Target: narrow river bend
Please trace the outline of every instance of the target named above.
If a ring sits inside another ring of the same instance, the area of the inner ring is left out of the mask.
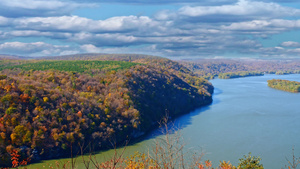
[[[287,163],[286,158],[292,161],[292,148],[295,147],[295,156],[300,157],[300,93],[291,93],[269,88],[267,85],[267,80],[274,79],[282,79],[300,81],[300,75],[294,74],[292,75],[270,75],[232,79],[215,79],[211,81],[215,88],[215,92],[213,96],[213,103],[209,106],[201,108],[179,118],[175,120],[175,125],[180,127],[180,133],[182,134],[188,149],[201,150],[205,152],[204,159],[210,159],[215,166],[222,160],[229,161],[235,165],[239,164],[237,160],[250,152],[254,155],[262,158],[261,162],[266,169],[279,169],[284,167]],[[125,155],[133,154],[136,151],[147,151],[153,144],[154,140],[162,136],[157,136],[157,131],[154,131],[143,141],[127,147]],[[114,151],[110,150],[96,155],[97,159],[102,160],[108,160],[112,155]],[[34,168],[47,165],[51,165],[56,160],[52,160],[30,166],[29,168]]]

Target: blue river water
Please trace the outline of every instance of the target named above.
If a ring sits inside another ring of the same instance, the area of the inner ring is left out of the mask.
[[[295,149],[294,154],[300,158],[300,93],[291,93],[270,88],[267,85],[267,80],[274,79],[282,79],[300,81],[300,74],[292,74],[290,75],[270,75],[231,79],[215,79],[211,81],[215,88],[213,96],[213,104],[196,110],[188,114],[182,116],[174,120],[174,125],[178,127],[184,141],[186,150],[190,150],[204,152],[203,160],[207,159],[211,160],[215,168],[222,160],[229,161],[234,165],[238,165],[239,159],[250,152],[255,156],[259,156],[263,159],[261,162],[266,169],[278,169],[283,168],[288,164],[287,159],[292,160],[292,149]],[[157,130],[150,134],[145,140],[126,147],[125,156],[132,154],[136,151],[145,152],[149,151],[157,139],[163,137]],[[108,160],[113,156],[114,150],[110,150],[94,155],[99,161]],[[28,167],[33,168],[44,166],[53,166],[54,160],[50,160]],[[80,163],[80,159],[78,159],[78,168],[83,167]]]
[[[215,79],[211,81],[215,88],[215,92],[213,96],[213,104],[207,107],[199,109],[176,120],[179,125],[182,124],[181,132],[188,146],[202,149],[205,153],[204,157],[211,160],[216,163],[222,160],[229,161],[236,165],[238,164],[238,159],[251,152],[254,156],[260,156],[262,159],[261,163],[268,169],[272,169],[281,168],[288,164],[286,158],[292,161],[292,150],[294,147],[296,156],[300,158],[300,93],[291,93],[270,88],[267,85],[267,80],[274,79],[282,79],[300,81],[300,74],[293,74],[291,75],[270,75],[231,79]]]

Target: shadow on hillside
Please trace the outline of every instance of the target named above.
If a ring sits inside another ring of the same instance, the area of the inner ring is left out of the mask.
[[[220,101],[217,96],[223,93],[223,91],[217,88],[215,88],[214,91],[212,104],[205,106],[199,108],[191,112],[178,117],[174,119],[169,119],[168,127],[171,132],[171,133],[182,129],[188,127],[186,126],[192,125],[192,121],[193,117],[198,115],[208,110],[213,106],[220,103]],[[155,129],[144,136],[142,138],[138,139],[138,142],[141,141],[152,139],[159,136],[163,135],[165,128],[155,128]]]

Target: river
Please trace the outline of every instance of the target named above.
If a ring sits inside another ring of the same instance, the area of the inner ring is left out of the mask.
[[[295,155],[300,158],[300,93],[291,93],[269,88],[267,85],[267,80],[274,79],[282,79],[300,81],[300,75],[295,74],[289,75],[270,75],[231,79],[215,79],[211,81],[215,88],[215,92],[213,96],[213,104],[199,109],[175,119],[175,126],[180,127],[179,131],[184,139],[187,149],[202,150],[205,154],[203,158],[211,160],[216,167],[221,160],[229,161],[235,165],[239,164],[237,160],[250,152],[254,155],[262,158],[261,162],[266,169],[279,169],[288,164],[286,158],[292,161],[292,149],[295,148]],[[127,146],[125,155],[133,154],[136,151],[146,151],[153,146],[154,140],[163,136],[157,135],[158,131],[154,131],[144,140],[131,146]],[[99,153],[95,157],[100,160],[108,159],[114,154],[112,150]],[[34,168],[44,166],[53,166],[54,160],[50,160],[42,163],[29,166],[29,168]],[[80,159],[78,159],[79,167],[81,169]]]

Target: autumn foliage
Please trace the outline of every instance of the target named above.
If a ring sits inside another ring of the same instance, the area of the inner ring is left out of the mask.
[[[271,79],[273,80],[268,80],[268,85],[269,87],[285,91],[297,93],[300,92],[300,82],[286,80],[276,79]]]
[[[129,66],[114,70],[114,62],[108,62],[112,65],[102,70],[99,62],[83,62],[79,72],[64,70],[55,70],[57,62],[50,62],[51,70],[40,69],[48,61],[44,61],[37,67],[39,61],[33,61],[29,63],[18,63],[22,65],[11,69],[1,70],[0,92],[0,166],[24,165],[23,159],[30,159],[34,160],[67,157],[80,151],[78,146],[71,145],[89,145],[92,150],[107,148],[112,140],[117,143],[138,136],[154,127],[156,123],[165,115],[166,111],[172,116],[177,116],[203,105],[211,103],[212,85],[204,79],[194,76],[191,72],[177,63],[164,59],[151,60],[147,59],[142,61],[136,58],[142,64],[129,64]],[[11,159],[12,155],[9,150],[17,150],[22,160]],[[68,62],[75,65],[82,62]],[[31,65],[35,69],[30,71]],[[117,61],[117,65],[123,64]],[[86,69],[87,71],[80,71]]]

